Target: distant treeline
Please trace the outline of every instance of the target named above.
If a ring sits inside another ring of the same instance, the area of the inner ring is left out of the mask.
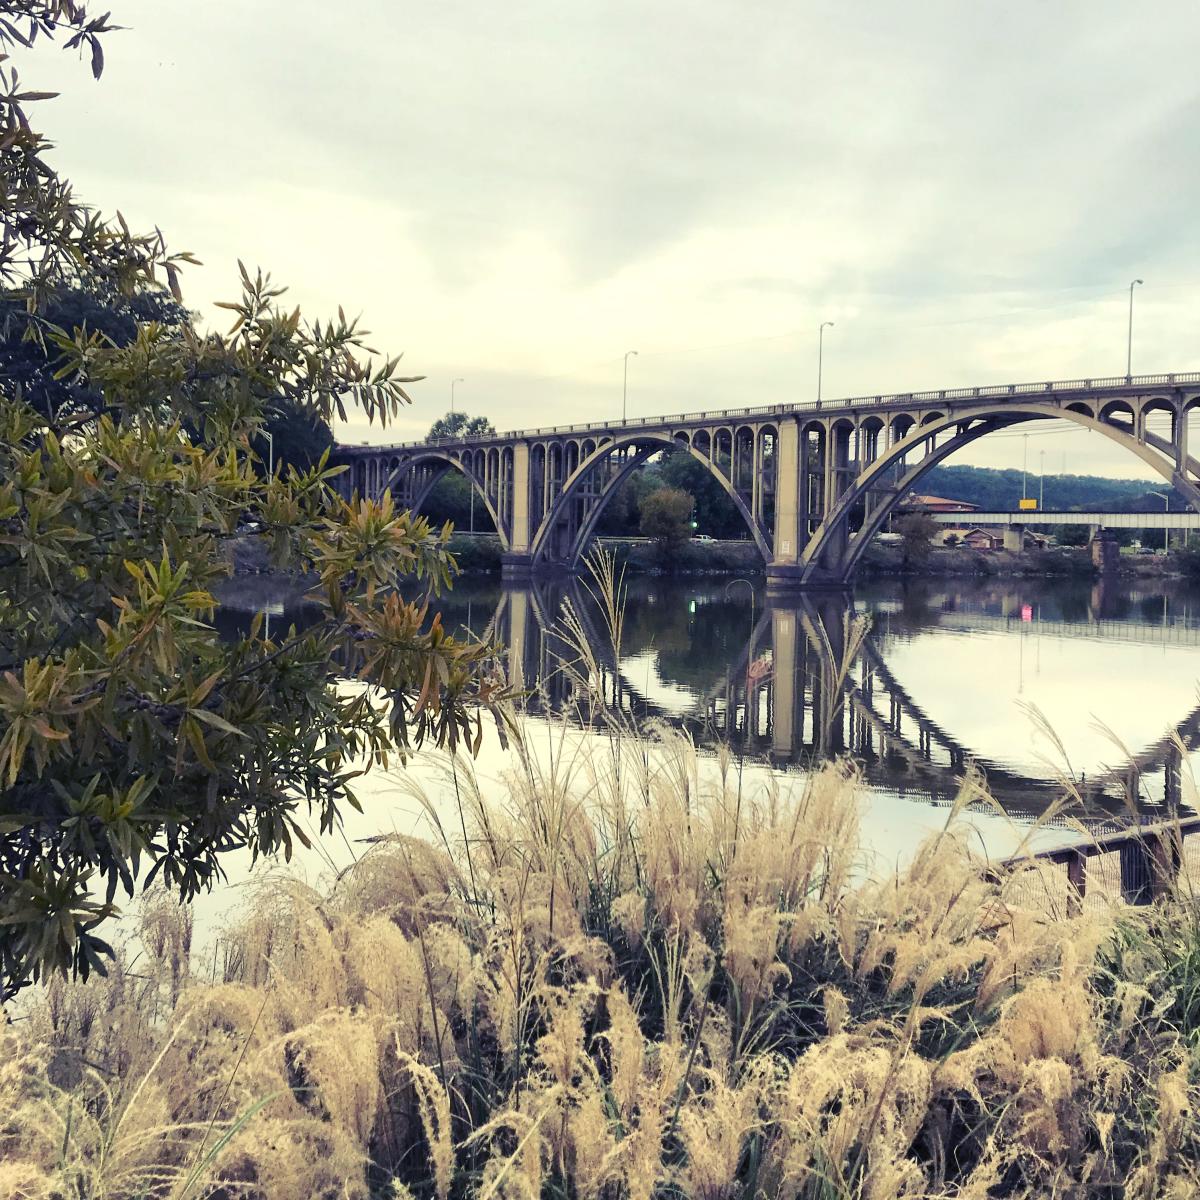
[[[1088,510],[1143,512],[1162,511],[1164,501],[1154,492],[1171,494],[1170,509],[1186,508],[1186,502],[1163,481],[1116,479],[1084,475],[1047,475],[1040,481],[1045,510]],[[969,502],[985,510],[1015,510],[1022,495],[1022,474],[1021,470],[952,465],[935,467],[922,479],[918,489],[921,493]],[[1031,472],[1026,477],[1026,495],[1035,498],[1039,497],[1039,477]]]

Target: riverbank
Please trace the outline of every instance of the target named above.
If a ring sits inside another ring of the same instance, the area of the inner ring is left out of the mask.
[[[1098,574],[1087,548],[1056,547],[1018,552],[973,550],[967,547],[932,547],[924,554],[906,562],[901,547],[876,541],[867,548],[859,567],[858,578],[1090,578]],[[617,565],[631,575],[674,576],[762,576],[765,564],[752,540],[689,540],[665,557],[660,547],[642,538],[603,538],[599,543],[615,558]],[[236,541],[230,551],[234,574],[219,590],[219,602],[233,608],[258,608],[265,602],[291,606],[299,603],[315,581],[270,569],[265,545],[252,537]],[[502,546],[496,534],[454,534],[449,545],[463,576],[498,576],[502,568]],[[1118,577],[1130,579],[1176,579],[1195,573],[1188,551],[1165,554],[1123,554],[1119,560]]]

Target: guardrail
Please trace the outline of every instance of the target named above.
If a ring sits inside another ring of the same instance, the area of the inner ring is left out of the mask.
[[[1174,886],[1182,861],[1184,839],[1200,832],[1200,815],[1153,824],[1131,827],[1103,835],[1090,841],[1038,851],[1008,859],[1001,864],[1002,870],[1011,871],[1031,862],[1041,861],[1065,867],[1067,876],[1067,914],[1077,916],[1081,911],[1088,892],[1089,868],[1092,859],[1117,852],[1121,857],[1121,898],[1132,904],[1147,904],[1170,893]],[[993,872],[993,878],[999,878],[999,872]]]
[[[1094,393],[1098,391],[1124,391],[1145,387],[1200,383],[1200,372],[1178,373],[1037,382],[856,397],[825,401],[816,401],[703,411],[652,417],[630,418],[620,422],[587,422],[561,426],[543,427],[462,438],[448,438],[373,446],[368,448],[379,451],[409,449],[429,445],[482,444],[539,437],[583,433],[611,433],[614,428],[629,429],[748,417],[783,416],[798,412],[812,412],[952,400],[1065,393]]]

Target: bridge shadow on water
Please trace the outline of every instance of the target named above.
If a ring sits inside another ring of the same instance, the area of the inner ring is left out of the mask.
[[[701,749],[728,745],[734,753],[781,770],[804,769],[846,754],[858,762],[869,786],[932,805],[949,805],[969,767],[982,772],[992,797],[1014,819],[1039,818],[1063,799],[1070,787],[1051,767],[1029,767],[1019,755],[990,757],[928,708],[947,705],[944,695],[923,700],[896,673],[893,650],[931,630],[963,635],[952,643],[958,655],[975,635],[1020,634],[1019,654],[1031,629],[1040,637],[1200,647],[1200,621],[1170,613],[1164,596],[1075,585],[1042,595],[1035,612],[1004,585],[939,588],[919,585],[854,599],[838,593],[768,597],[748,582],[633,580],[626,596],[621,652],[616,654],[598,605],[580,581],[564,581],[515,587],[464,582],[440,602],[446,625],[496,640],[506,649],[510,676],[528,691],[530,712],[560,714],[586,725],[591,699],[572,667],[580,658],[563,623],[564,604],[574,611],[601,673],[596,685],[606,705],[645,729],[660,721],[685,729]],[[1071,814],[1097,829],[1184,810],[1184,754],[1200,747],[1199,705],[1170,722],[1160,737],[1120,762],[1070,778],[1079,799]],[[971,678],[970,653],[947,668],[967,673],[967,685],[987,689],[993,681]]]

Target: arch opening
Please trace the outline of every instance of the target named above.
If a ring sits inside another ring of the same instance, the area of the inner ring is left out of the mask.
[[[633,471],[665,450],[673,450],[703,465],[707,474],[716,480],[732,502],[765,560],[770,558],[770,541],[729,479],[693,445],[685,445],[666,433],[643,433],[604,442],[565,479],[534,534],[531,554],[534,565],[560,564],[572,568],[577,566],[607,507]]]
[[[1134,437],[1132,429],[1112,420],[1096,419],[1072,409],[1059,409],[1034,402],[997,410],[943,416],[939,422],[916,425],[863,473],[832,508],[804,550],[805,579],[848,581],[870,540],[905,495],[914,488],[924,474],[948,456],[996,430],[1031,421],[1064,418],[1086,429],[1099,432],[1128,450],[1184,494],[1194,509],[1200,513],[1200,488],[1177,475],[1173,460],[1147,442]],[[863,516],[855,537],[849,537],[853,506],[861,504]],[[921,459],[908,468],[906,458],[921,450]],[[1124,406],[1132,419],[1132,408],[1117,400],[1104,411]],[[950,431],[953,435],[939,444],[939,436]],[[880,495],[873,505],[871,493],[878,488]]]
[[[479,477],[454,455],[438,450],[431,450],[398,465],[397,469],[386,479],[385,488],[391,489],[398,502],[414,513],[421,513],[438,522],[450,520],[457,532],[499,535],[503,549],[509,549],[509,541],[503,524]]]

